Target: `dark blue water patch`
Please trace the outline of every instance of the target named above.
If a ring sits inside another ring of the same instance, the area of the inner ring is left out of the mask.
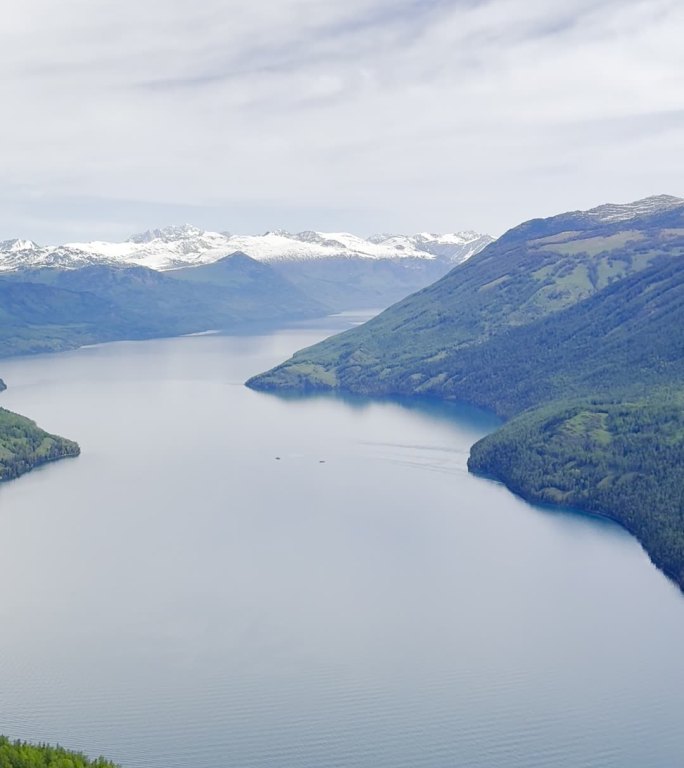
[[[503,420],[491,411],[463,402],[451,401],[425,396],[367,396],[339,391],[297,392],[285,390],[281,391],[263,391],[258,394],[268,397],[272,397],[291,402],[304,402],[318,399],[338,401],[354,409],[363,410],[379,404],[398,406],[405,410],[415,412],[440,421],[450,421],[483,436],[494,431],[503,424]]]

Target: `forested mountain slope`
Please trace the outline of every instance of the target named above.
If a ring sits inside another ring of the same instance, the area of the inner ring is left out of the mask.
[[[478,345],[502,333],[560,312],[612,285],[655,264],[684,255],[684,200],[675,205],[676,198],[655,198],[664,201],[660,207],[648,208],[646,214],[616,220],[595,211],[566,214],[545,220],[535,220],[515,228],[431,286],[395,304],[368,323],[295,354],[293,358],[267,374],[253,378],[249,385],[259,388],[342,388],[367,394],[426,393],[426,372],[434,379],[427,388],[431,394],[448,396],[453,364],[459,359],[455,352]]]

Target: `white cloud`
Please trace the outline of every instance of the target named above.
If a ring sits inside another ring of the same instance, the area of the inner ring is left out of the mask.
[[[524,218],[659,192],[682,193],[682,142],[684,119],[684,6],[677,0],[571,0],[560,7],[540,0],[393,0],[254,0],[249,4],[227,0],[83,1],[5,0],[0,43],[0,188],[0,237],[17,234],[42,239],[126,235],[129,229],[167,223],[186,213],[201,225],[246,232],[274,227],[414,231],[474,227],[496,233]]]

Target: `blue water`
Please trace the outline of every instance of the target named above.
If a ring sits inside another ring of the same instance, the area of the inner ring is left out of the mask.
[[[684,696],[684,600],[628,534],[610,522],[530,507],[498,485],[466,473],[469,446],[495,425],[491,418],[463,408],[330,398],[284,399],[247,390],[241,382],[334,330],[323,324],[254,337],[211,336],[106,345],[53,356],[3,361],[0,373],[10,386],[0,404],[27,414],[49,429],[80,441],[82,457],[51,465],[0,488],[0,731],[14,738],[51,741],[111,757],[127,768],[453,768],[581,768],[657,768],[682,765]]]

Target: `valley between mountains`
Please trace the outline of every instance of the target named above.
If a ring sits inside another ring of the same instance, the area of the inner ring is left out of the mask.
[[[250,388],[278,392],[347,392],[379,397],[426,397],[462,401],[494,411],[506,420],[502,428],[472,446],[469,469],[496,479],[530,501],[562,505],[613,518],[635,534],[657,566],[684,589],[684,200],[663,195],[624,205],[611,205],[525,222],[496,240],[470,232],[453,235],[377,236],[365,240],[344,234],[274,232],[252,237],[203,232],[188,226],[149,231],[118,244],[101,242],[42,248],[29,241],[7,241],[0,246],[0,356],[69,349],[86,343],[177,335],[215,329],[235,331],[315,317],[346,309],[393,305],[367,323],[301,351],[277,367],[246,382]],[[78,444],[44,432],[28,419],[0,410],[0,479],[11,479],[41,463],[79,454]]]

